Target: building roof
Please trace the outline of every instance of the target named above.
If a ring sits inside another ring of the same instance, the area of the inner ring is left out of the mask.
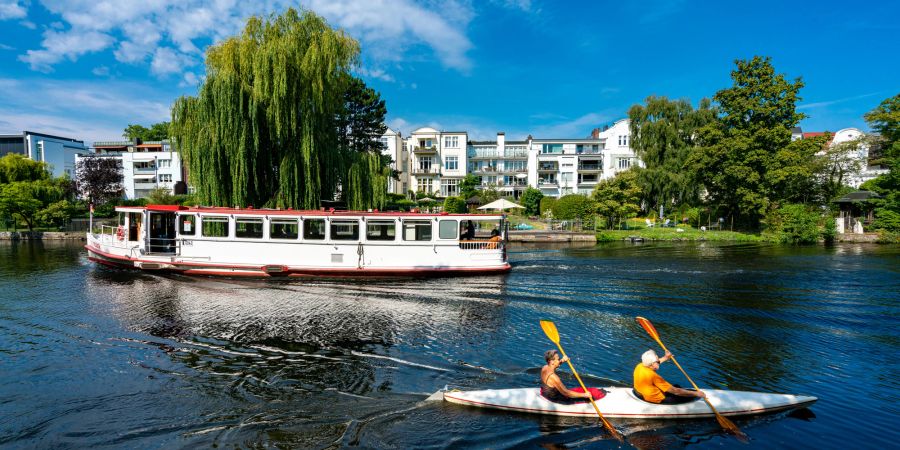
[[[822,136],[828,133],[826,132],[804,132],[803,131],[802,136],[804,139],[809,138],[821,136]]]
[[[846,194],[834,202],[837,203],[851,203],[864,202],[876,198],[881,198],[880,194],[870,191],[856,191]]]
[[[28,135],[33,135],[46,137],[56,139],[79,143],[84,144],[84,141],[66,137],[62,137],[48,134],[24,130],[23,132],[23,136]]]

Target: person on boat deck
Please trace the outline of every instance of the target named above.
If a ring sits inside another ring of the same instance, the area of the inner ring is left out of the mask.
[[[475,237],[475,226],[473,221],[469,219],[466,230],[464,234],[464,240],[473,240]]]
[[[540,394],[548,400],[559,403],[573,403],[582,402],[592,397],[597,400],[605,396],[605,392],[598,389],[590,388],[590,392],[586,392],[580,387],[570,390],[566,388],[559,377],[555,372],[560,365],[568,360],[568,356],[560,360],[559,353],[555,350],[548,350],[544,356],[547,364],[541,368]]]
[[[490,249],[494,249],[498,248],[499,242],[503,240],[500,236],[500,233],[498,229],[493,229],[490,234],[489,242],[486,248]]]
[[[672,355],[668,350],[663,358],[659,358],[653,349],[642,354],[642,362],[635,367],[634,374],[634,390],[638,397],[647,402],[662,404],[677,404],[690,402],[697,398],[703,398],[707,396],[701,391],[686,390],[669,383],[657,373],[661,363],[671,359]]]

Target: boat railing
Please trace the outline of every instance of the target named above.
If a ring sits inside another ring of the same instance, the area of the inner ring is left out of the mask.
[[[99,234],[92,231],[92,237],[103,244],[111,247],[124,248],[128,248],[127,239],[127,230],[122,226],[99,225]],[[94,229],[98,229],[96,225]]]
[[[148,255],[170,255],[177,256],[181,254],[181,240],[172,238],[161,238],[157,237],[155,238],[148,238],[144,249],[143,254]]]
[[[485,239],[483,240],[463,240],[459,242],[459,248],[463,250],[483,250],[504,249],[504,241],[493,241]]]

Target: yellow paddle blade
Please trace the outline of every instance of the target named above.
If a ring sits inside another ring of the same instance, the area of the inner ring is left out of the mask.
[[[638,316],[636,319],[637,323],[641,325],[650,336],[656,340],[659,340],[659,335],[657,331],[653,325],[648,319]]]
[[[554,343],[559,344],[560,340],[558,331],[555,325],[552,321],[545,320],[541,320],[540,323],[541,327],[548,338]]]
[[[740,440],[745,443],[747,443],[748,439],[746,435],[730,420],[724,416],[716,412],[717,421],[723,429],[730,433],[734,435]]]

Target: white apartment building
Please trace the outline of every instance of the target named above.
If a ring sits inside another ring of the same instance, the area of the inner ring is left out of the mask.
[[[409,190],[418,191],[442,197],[459,195],[459,183],[466,174],[467,154],[467,132],[441,131],[428,127],[423,127],[412,132],[405,142],[409,157]]]
[[[408,191],[409,175],[408,167],[409,163],[409,154],[403,141],[401,132],[388,128],[385,133],[379,139],[383,146],[382,153],[391,158],[391,162],[390,166],[392,170],[398,171],[399,175],[399,180],[392,178],[388,180],[388,193],[399,194],[404,194]]]
[[[493,187],[503,195],[518,198],[528,186],[528,153],[529,145],[528,141],[507,141],[504,132],[499,132],[495,141],[470,141],[467,146],[468,164],[468,172],[480,178],[482,188]]]
[[[126,199],[147,198],[153,190],[159,188],[167,189],[171,194],[181,194],[186,193],[186,175],[179,152],[173,150],[169,140],[161,141],[99,141],[94,143],[94,148],[97,153],[115,155],[122,160],[123,174],[123,186]]]
[[[604,140],[593,138],[584,139],[531,139],[528,163],[528,176],[529,184],[538,188],[546,196],[558,197],[575,193],[590,194],[603,175],[603,154]]]
[[[869,145],[862,140],[851,156],[856,159],[859,166],[859,170],[852,174],[845,180],[845,184],[856,189],[865,182],[871,180],[889,172],[888,169],[877,166],[869,166],[870,150]],[[829,145],[832,146],[858,139],[865,136],[865,133],[856,128],[844,128],[835,133]]]
[[[620,172],[625,171],[635,166],[644,167],[643,162],[638,158],[633,150],[630,146],[631,142],[630,123],[630,119],[621,119],[614,122],[611,126],[605,127],[601,130],[596,130],[592,134],[605,143],[602,161],[603,171],[601,179],[606,179],[611,178]]]

